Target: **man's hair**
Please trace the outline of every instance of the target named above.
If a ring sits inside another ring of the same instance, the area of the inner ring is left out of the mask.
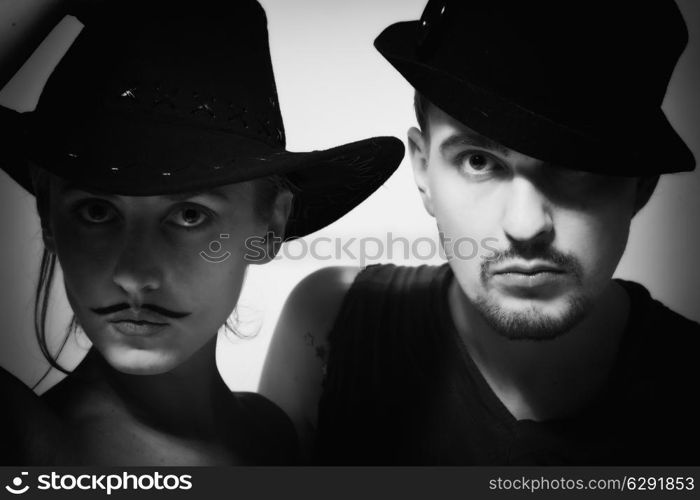
[[[432,104],[416,89],[414,97],[414,107],[417,120],[419,127],[424,134],[428,132],[428,128],[427,113],[428,107]]]

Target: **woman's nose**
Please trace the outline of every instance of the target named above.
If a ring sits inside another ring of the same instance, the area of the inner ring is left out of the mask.
[[[159,289],[162,281],[162,256],[159,256],[156,246],[145,234],[133,231],[127,234],[127,239],[118,256],[113,273],[113,281],[130,296],[137,298],[145,293]]]

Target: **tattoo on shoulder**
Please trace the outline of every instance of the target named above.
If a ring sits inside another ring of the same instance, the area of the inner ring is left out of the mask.
[[[306,345],[309,346],[314,346],[315,344],[315,339],[311,332],[307,331],[304,336],[304,340]]]
[[[325,364],[327,360],[327,355],[328,351],[325,343],[317,343],[316,339],[311,332],[307,332],[304,336],[304,341],[306,345],[314,349],[315,356],[319,359]]]

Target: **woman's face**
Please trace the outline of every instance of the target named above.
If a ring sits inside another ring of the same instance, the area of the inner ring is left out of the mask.
[[[167,372],[182,363],[214,336],[234,310],[242,285],[247,265],[245,258],[248,238],[265,236],[268,225],[255,210],[255,182],[238,183],[196,193],[138,197],[93,193],[61,179],[52,178],[49,211],[49,236],[44,238],[57,255],[63,272],[67,296],[80,324],[95,347],[116,370],[134,374],[154,374]]]

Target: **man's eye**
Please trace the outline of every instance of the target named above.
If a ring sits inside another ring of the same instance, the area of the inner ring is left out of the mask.
[[[205,209],[192,206],[186,206],[180,208],[171,214],[169,221],[178,226],[185,228],[195,228],[206,224],[211,218],[211,213]]]
[[[480,174],[489,173],[499,170],[501,167],[501,163],[488,154],[477,152],[468,152],[460,156],[459,160],[460,166],[466,173]]]
[[[104,224],[116,219],[117,215],[113,207],[107,202],[96,200],[89,200],[79,205],[77,209],[77,213],[80,218],[86,222],[93,224]]]

